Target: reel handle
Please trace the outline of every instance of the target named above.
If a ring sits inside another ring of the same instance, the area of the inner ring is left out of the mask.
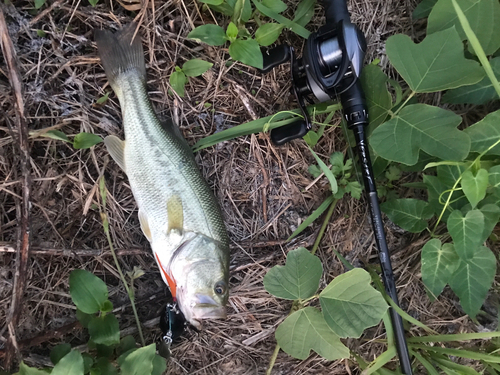
[[[270,134],[271,139],[274,145],[280,146],[294,139],[301,138],[306,135],[309,130],[307,123],[303,120],[299,120],[290,124],[277,128],[273,129]]]
[[[321,3],[325,10],[326,24],[332,23],[336,25],[341,21],[350,22],[350,15],[347,8],[347,4],[345,0],[322,0]]]

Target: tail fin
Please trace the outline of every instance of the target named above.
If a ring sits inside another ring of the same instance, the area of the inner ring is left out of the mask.
[[[107,77],[111,85],[117,94],[118,85],[117,80],[120,75],[131,70],[136,70],[140,78],[145,82],[146,78],[146,74],[143,49],[139,33],[133,38],[137,25],[136,23],[132,23],[125,26],[120,30],[115,33],[105,30],[95,30],[94,34],[98,49],[98,52]]]

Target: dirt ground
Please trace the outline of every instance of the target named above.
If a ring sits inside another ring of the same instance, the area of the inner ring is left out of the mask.
[[[122,135],[120,106],[113,92],[103,106],[95,102],[110,89],[96,53],[93,28],[114,29],[135,19],[141,21],[150,96],[158,115],[178,117],[180,128],[190,144],[217,131],[297,106],[290,92],[289,66],[283,66],[266,75],[240,64],[227,64],[227,49],[197,44],[185,38],[194,26],[210,22],[226,22],[219,14],[201,13],[201,4],[192,0],[144,1],[142,11],[129,12],[114,0],[100,0],[95,8],[85,0],[49,1],[37,12],[30,1],[14,1],[15,5],[0,5],[5,15],[21,73],[30,157],[24,165],[15,118],[14,96],[10,87],[5,60],[0,61],[0,368],[5,365],[9,338],[14,334],[17,348],[14,364],[21,358],[30,365],[42,366],[50,364],[49,349],[63,341],[83,349],[88,338],[76,321],[75,309],[68,292],[68,272],[79,267],[91,271],[106,282],[123,334],[137,334],[130,304],[118,277],[100,220],[98,178],[105,176],[112,238],[124,271],[139,267],[146,273],[135,282],[137,304],[148,344],[159,337],[158,314],[169,297],[137,219],[137,210],[126,176],[109,157],[102,143],[88,150],[75,150],[70,144],[37,136],[41,130],[59,129],[70,137],[83,131],[101,135]],[[282,147],[272,146],[267,135],[252,135],[219,144],[196,154],[197,161],[219,200],[231,241],[231,294],[226,321],[208,322],[202,332],[189,331],[173,351],[167,374],[264,374],[275,347],[274,331],[290,310],[291,303],[273,298],[264,289],[262,279],[271,266],[284,263],[286,252],[300,246],[311,247],[322,223],[316,222],[291,243],[285,240],[328,194],[327,179],[315,180],[306,170],[314,160],[303,141],[295,141]],[[430,327],[445,334],[482,330],[463,314],[455,296],[448,291],[432,305],[426,296],[420,277],[420,249],[425,237],[407,234],[387,221],[387,230],[402,308]],[[332,250],[336,250],[356,265],[377,264],[376,250],[365,201],[346,197],[339,202],[317,253],[324,263],[322,287],[345,270]],[[383,46],[388,36],[403,32],[421,40],[426,25],[410,19],[417,0],[362,0],[349,2],[353,21],[368,35],[367,63],[377,57],[392,76],[398,78],[388,65]],[[314,354],[303,362],[280,352],[272,374],[360,374],[353,361],[327,361]],[[212,62],[214,67],[201,77],[191,78],[182,99],[171,94],[168,79],[175,66],[195,57]],[[31,175],[30,204],[30,254],[26,270],[16,277],[16,250],[22,246],[23,183],[26,170]],[[384,349],[376,340],[385,338],[382,326],[369,329],[360,340],[346,340],[346,344],[369,362]],[[348,152],[341,127],[329,127],[314,150],[325,158],[335,151]],[[280,39],[301,51],[305,42],[287,30]],[[317,4],[315,16],[307,28],[313,31],[324,22],[322,8]],[[24,279],[27,287],[18,304],[12,307],[13,293]],[[401,182],[415,181],[418,176],[408,175]],[[298,1],[286,1],[292,11]],[[496,329],[496,319],[486,322]],[[410,334],[419,335],[417,327]]]

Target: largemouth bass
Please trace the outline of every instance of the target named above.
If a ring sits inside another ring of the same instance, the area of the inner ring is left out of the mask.
[[[162,124],[156,116],[146,91],[146,72],[142,45],[139,34],[134,38],[136,24],[129,24],[114,34],[109,31],[96,30],[95,37],[101,61],[110,84],[119,99],[122,112],[125,137],[124,141],[113,135],[106,137],[104,141],[111,156],[127,174],[132,192],[139,208],[139,218],[142,231],[149,241],[163,279],[170,289],[187,321],[199,328],[201,319],[226,318],[225,308],[228,298],[229,249],[227,234],[219,207],[213,194],[200,172],[190,148],[177,127],[172,121]]]

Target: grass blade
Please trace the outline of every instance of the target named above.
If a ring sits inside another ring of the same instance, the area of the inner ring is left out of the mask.
[[[299,226],[292,234],[287,240],[288,241],[289,241],[298,235],[308,226],[318,218],[329,206],[333,201],[334,199],[333,195],[330,195],[308,218],[302,222]]]
[[[312,149],[313,148],[309,147],[310,150],[317,162],[320,168],[328,179],[330,183],[332,194],[336,194],[338,190],[338,187],[336,179],[331,170],[317,155]]]
[[[461,25],[476,55],[480,61],[497,94],[500,99],[500,84],[498,80],[497,80],[489,62],[485,53],[477,37],[473,31],[466,17],[456,0],[452,0],[452,2],[456,12]]]

